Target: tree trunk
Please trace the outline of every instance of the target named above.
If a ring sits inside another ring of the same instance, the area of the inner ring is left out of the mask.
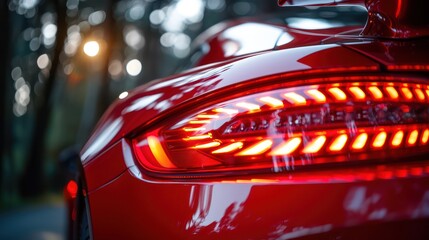
[[[109,87],[109,70],[108,72],[109,65],[115,44],[116,40],[115,36],[116,36],[115,32],[121,32],[116,28],[118,27],[115,20],[114,15],[114,7],[117,1],[118,0],[110,0],[109,3],[106,15],[106,19],[104,25],[105,36],[106,46],[106,50],[104,58],[103,66],[101,74],[101,85],[100,92],[98,100],[97,113],[96,119],[99,119],[104,112],[110,104]]]
[[[3,38],[2,47],[3,50],[0,56],[0,72],[1,76],[0,83],[0,91],[4,91],[0,95],[0,117],[0,137],[0,198],[1,200],[4,193],[4,176],[6,176],[4,166],[8,158],[8,149],[5,143],[11,140],[10,139],[6,139],[7,133],[6,129],[8,129],[6,125],[7,119],[9,114],[6,113],[6,100],[8,88],[7,87],[7,81],[11,80],[8,76],[6,78],[9,67],[8,61],[9,53],[8,51],[9,49],[9,12],[7,4],[7,1],[1,1],[0,6],[0,26],[1,32],[5,33],[7,37]]]
[[[33,197],[39,195],[45,191],[45,183],[44,166],[45,162],[44,157],[46,134],[50,119],[52,106],[51,98],[57,71],[60,63],[59,59],[63,48],[67,32],[66,11],[65,2],[61,0],[53,1],[57,15],[57,27],[56,40],[50,72],[44,87],[44,91],[36,103],[35,122],[31,138],[30,147],[24,172],[21,178],[20,189],[23,197]]]

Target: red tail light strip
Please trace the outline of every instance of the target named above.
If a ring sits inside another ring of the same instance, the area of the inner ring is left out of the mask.
[[[235,156],[242,156],[259,155],[267,153],[272,156],[283,155],[294,155],[304,153],[320,154],[326,152],[355,151],[369,151],[381,148],[385,149],[400,147],[426,146],[428,144],[429,124],[424,125],[420,125],[404,127],[390,127],[381,131],[375,131],[371,128],[364,129],[360,129],[358,134],[351,133],[345,134],[343,130],[332,130],[324,132],[319,132],[312,136],[308,135],[296,134],[284,140],[280,137],[278,138],[259,140],[246,140],[243,142],[232,142],[236,139],[222,139],[222,144],[218,139],[214,139],[210,142],[200,145],[193,146],[196,148],[212,148],[211,154],[229,154],[234,153]],[[426,127],[420,131],[415,128]]]
[[[329,83],[273,90],[224,101],[213,106],[190,114],[150,133],[134,139],[134,148],[140,161],[146,168],[156,171],[185,171],[189,172],[223,171],[270,168],[277,166],[289,167],[340,162],[387,161],[412,155],[429,153],[429,85],[422,81],[398,82],[380,82]]]
[[[339,182],[372,181],[376,179],[386,180],[413,177],[429,176],[429,166],[422,164],[423,165],[385,166],[380,166],[376,168],[361,168],[357,171],[354,169],[343,169],[340,171],[328,171],[314,172],[310,175],[306,173],[294,174],[293,176],[289,175],[285,177],[277,176],[277,179],[260,179],[256,178],[232,180],[222,180],[221,183],[275,183],[280,182],[285,183],[289,182],[294,183],[300,182],[307,183],[311,182],[316,183]]]

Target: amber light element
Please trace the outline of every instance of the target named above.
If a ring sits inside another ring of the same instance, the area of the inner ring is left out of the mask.
[[[387,135],[385,131],[378,133],[374,139],[372,145],[375,148],[380,148],[384,146],[386,139]]]
[[[426,144],[428,142],[429,136],[429,131],[427,128],[423,133],[421,140],[422,145],[423,144]]]
[[[242,148],[243,144],[242,142],[234,142],[236,143],[232,143],[224,147],[218,149],[212,152],[214,154],[227,153],[232,152],[234,151]]]
[[[392,140],[392,146],[396,147],[400,145],[402,142],[404,134],[403,131],[399,131],[395,133]]]
[[[182,139],[186,141],[199,140],[212,138],[212,135],[211,134],[208,134],[204,135],[200,135],[190,136]]]
[[[203,124],[210,123],[210,120],[194,120],[189,122],[191,124]]]
[[[231,115],[237,114],[239,111],[236,109],[229,109],[223,108],[220,108],[212,110],[217,113],[225,113]]]
[[[288,101],[294,104],[304,104],[306,103],[306,99],[302,96],[294,92],[288,92],[290,93],[285,93],[284,96]]]
[[[327,90],[334,96],[336,100],[346,100],[347,98],[346,94],[340,89],[335,87],[336,88],[331,88]]]
[[[267,96],[268,97],[263,97],[259,99],[262,102],[270,106],[271,107],[275,108],[282,107],[284,106],[282,101],[276,98],[271,97]]]
[[[275,156],[288,155],[292,153],[298,148],[301,143],[302,142],[300,138],[296,137],[297,138],[292,138],[280,145],[275,149],[271,152],[271,155]]]
[[[263,140],[251,146],[250,146],[246,149],[236,154],[238,156],[259,155],[266,152],[266,151],[270,149],[273,143],[272,140]]]
[[[418,88],[413,90],[415,91],[415,92],[418,99],[422,101],[423,101],[425,100],[425,96],[422,90],[423,89]]]
[[[199,145],[194,146],[193,148],[198,149],[212,148],[215,147],[219,146],[221,144],[218,142],[209,142],[211,143],[207,143]]]
[[[380,161],[384,164],[405,159],[419,159],[410,156],[421,156],[429,153],[429,98],[426,94],[429,84],[415,79],[409,82],[392,78],[370,77],[358,81],[361,77],[349,78],[344,83],[322,80],[320,84],[286,88],[273,86],[274,90],[254,93],[235,98],[229,95],[208,107],[197,110],[191,110],[178,119],[174,117],[162,126],[133,139],[133,145],[138,159],[147,170],[158,172],[183,174],[221,172],[231,174],[236,170],[290,171],[296,169],[325,164],[346,164],[354,162],[361,164]]]
[[[341,151],[344,147],[346,143],[348,138],[346,134],[342,134],[335,138],[335,139],[331,145],[330,144],[329,150],[332,151]]]
[[[411,99],[413,98],[413,94],[411,92],[407,87],[403,87],[402,89],[401,87],[401,90],[403,94],[406,99]]]
[[[375,99],[379,99],[383,98],[383,94],[379,88],[375,86],[372,86],[368,88],[368,89],[373,97]]]
[[[326,102],[326,98],[324,94],[321,92],[315,89],[312,89],[305,92],[317,102]]]
[[[153,136],[148,136],[147,139],[150,149],[154,156],[157,160],[160,165],[165,168],[175,168],[175,165],[172,163],[171,162],[167,156],[157,137]]]
[[[197,127],[193,128],[191,127],[187,127],[189,128],[184,128],[182,129],[186,132],[194,132],[203,131],[207,129],[203,127]]]
[[[364,148],[366,144],[368,138],[368,134],[366,133],[362,133],[360,134],[359,134],[357,138],[354,141],[352,147],[352,149],[356,150],[360,150]]]
[[[326,137],[324,136],[319,136],[314,139],[304,148],[302,152],[306,154],[309,153],[316,153],[320,151],[326,141]]]
[[[363,90],[358,87],[350,87],[349,89],[352,94],[353,94],[356,99],[365,99],[366,96]]]
[[[258,105],[250,103],[244,102],[240,102],[235,105],[238,107],[240,107],[250,111],[256,111],[260,110],[260,107]]]
[[[397,99],[399,95],[395,88],[393,87],[386,87],[386,90],[388,94],[391,97],[389,98],[396,99]]]
[[[419,134],[417,130],[414,130],[409,134],[407,142],[409,145],[413,145],[417,142],[418,134]]]
[[[199,115],[197,115],[196,118],[199,119],[216,119],[220,117],[217,115],[201,114]]]

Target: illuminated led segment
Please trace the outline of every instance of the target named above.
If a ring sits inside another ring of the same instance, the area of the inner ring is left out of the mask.
[[[186,138],[182,138],[186,141],[195,140],[197,140],[210,139],[212,136],[209,134],[205,134],[207,135],[202,135],[190,136]]]
[[[273,143],[272,140],[264,140],[259,142],[236,154],[238,156],[242,156],[257,155],[265,152],[269,149],[270,149]]]
[[[182,129],[186,132],[192,132],[203,131],[207,129],[203,127],[198,127],[200,128],[184,128]]]
[[[392,146],[396,147],[400,145],[402,142],[404,136],[404,132],[403,131],[400,131],[396,132],[392,139],[392,143],[391,141]]]
[[[326,137],[324,136],[319,136],[314,139],[304,148],[302,152],[307,154],[310,153],[317,153],[323,146],[326,141]]]
[[[193,124],[205,124],[210,123],[210,120],[192,120],[188,123]]]
[[[306,99],[302,96],[294,92],[288,92],[290,93],[285,93],[283,96],[290,102],[294,104],[306,104]]]
[[[204,114],[200,114],[196,116],[196,118],[211,119],[216,119],[220,117],[217,115]]]
[[[429,107],[429,84],[418,79],[408,82],[403,78],[393,76],[377,81],[377,77],[349,76],[342,82],[320,82],[324,79],[317,79],[313,85],[295,86],[291,88],[280,88],[276,85],[271,89],[261,92],[233,98],[235,95],[222,96],[212,103],[208,102],[177,116],[177,121],[169,121],[164,125],[156,126],[132,140],[134,149],[138,155],[139,161],[150,170],[177,169],[174,173],[204,172],[223,172],[223,166],[229,175],[234,170],[274,169],[278,167],[280,171],[298,169],[314,164],[329,164],[337,162],[363,162],[373,163],[379,161],[388,164],[391,158],[400,158],[429,153],[429,117],[426,112]],[[360,122],[354,128],[348,126],[350,118],[346,117],[348,112],[357,113],[353,117]],[[299,161],[286,161],[289,157],[293,159],[312,159],[304,164]],[[397,173],[393,171],[390,175],[397,177]],[[409,176],[401,172],[400,176]],[[387,107],[372,107],[382,105]]]
[[[428,142],[429,138],[429,129],[426,129],[423,133],[421,140],[421,142],[422,144],[426,144]]]
[[[276,98],[271,97],[267,96],[268,97],[263,97],[259,98],[260,101],[270,106],[271,107],[275,108],[282,107],[284,106],[282,101]]]
[[[301,143],[301,138],[297,137],[296,138],[292,138],[283,143],[274,149],[274,150],[269,154],[274,156],[283,155],[288,155],[292,153],[298,148]]]
[[[378,99],[379,99],[383,98],[383,94],[379,88],[375,86],[372,86],[368,88],[368,89],[373,97],[373,98]]]
[[[255,104],[244,102],[240,102],[235,105],[238,107],[240,107],[246,109],[250,111],[256,111],[260,110],[260,106],[259,106]]]
[[[340,89],[335,87],[336,88],[331,88],[327,90],[334,96],[336,100],[341,100],[339,101],[346,100],[347,97],[345,93]]]
[[[423,92],[420,88],[418,88],[414,89],[414,90],[418,99],[422,101],[425,100],[425,96]]]
[[[368,134],[366,133],[362,133],[358,135],[354,141],[352,145],[352,149],[358,150],[363,149],[366,144],[368,138]]]
[[[219,108],[212,110],[215,112],[221,113],[225,113],[231,115],[237,114],[239,111],[235,109]]]
[[[399,95],[398,94],[398,93],[394,87],[387,87],[385,88],[389,96],[393,99],[397,99]]]
[[[316,102],[326,102],[326,98],[324,94],[318,90],[314,89],[312,89],[307,91],[306,90],[306,94],[307,94],[313,98]]]
[[[385,143],[387,135],[386,132],[381,132],[377,134],[373,141],[372,145],[374,148],[378,148],[383,147],[383,146]]]
[[[417,142],[418,136],[418,131],[416,130],[414,130],[409,134],[407,142],[409,145],[413,145]]]
[[[243,144],[242,142],[236,142],[231,144],[230,144],[222,148],[218,149],[214,151],[211,152],[214,154],[226,153],[231,152],[242,148]]]
[[[346,134],[342,134],[335,138],[335,139],[332,143],[329,148],[330,151],[341,151],[344,147],[346,143],[348,138]]]
[[[193,148],[198,149],[203,149],[216,147],[220,145],[220,143],[218,142],[212,142],[204,144],[194,146]]]
[[[356,99],[364,99],[366,96],[364,92],[363,92],[361,88],[357,87],[350,87],[349,90],[353,95]]]
[[[405,87],[402,87],[401,90],[402,94],[404,95],[406,99],[412,99],[413,96],[411,90],[410,92],[409,88]]]
[[[157,137],[153,136],[148,136],[147,139],[149,147],[152,153],[157,161],[162,167],[167,168],[176,168],[176,167],[169,159],[166,154]]]

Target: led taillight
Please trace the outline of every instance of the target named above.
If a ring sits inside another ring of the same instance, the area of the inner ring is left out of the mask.
[[[422,82],[386,81],[381,78],[376,82],[372,81],[327,83],[271,90],[222,101],[204,109],[193,111],[186,115],[138,137],[133,140],[135,151],[141,164],[149,171],[178,173],[227,172],[238,170],[267,170],[278,171],[331,164],[345,163],[386,162],[402,160],[412,156],[423,155],[429,152],[429,85]]]

